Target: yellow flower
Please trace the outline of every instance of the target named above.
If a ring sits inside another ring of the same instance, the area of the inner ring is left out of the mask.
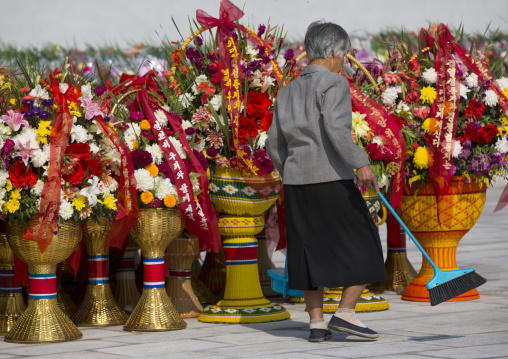
[[[422,169],[427,168],[429,164],[429,155],[428,151],[426,147],[418,147],[415,152],[413,160],[414,163],[417,168]]]
[[[6,191],[10,191],[14,188],[13,187],[12,183],[10,179],[8,179],[6,183]]]
[[[422,127],[422,129],[424,129],[426,133],[431,134],[435,132],[441,128],[441,121],[435,118],[428,118],[423,122]]]
[[[17,100],[13,98],[11,98],[10,101],[11,104],[15,106],[17,104]]]
[[[357,137],[362,138],[366,136],[371,129],[368,124],[365,120],[366,115],[358,112],[353,112],[352,115],[352,128],[355,133]]]
[[[164,205],[169,208],[173,208],[176,204],[176,199],[173,195],[169,195],[164,198]]]
[[[436,90],[432,87],[431,86],[427,86],[427,87],[422,88],[421,92],[420,101],[421,99],[424,104],[426,102],[432,105],[437,96]]]
[[[37,136],[37,141],[40,143],[46,143],[48,142],[47,135],[48,137],[51,133],[51,121],[40,121],[39,126],[36,132]]]
[[[141,131],[142,130],[143,130],[147,131],[151,129],[150,123],[146,120],[142,120],[140,124]]]
[[[15,189],[15,190],[11,192],[10,199],[17,200],[21,199],[21,193],[20,195],[21,189],[20,187],[19,189]]]
[[[80,111],[80,109],[77,103],[73,102],[67,101],[69,109],[70,114],[73,116],[78,117],[82,117],[82,115]]]
[[[98,200],[99,203],[101,203],[107,208],[111,210],[117,210],[117,204],[116,204],[118,200],[116,199],[115,198],[113,194],[108,194],[110,195],[106,195],[104,201]]]
[[[141,197],[141,201],[145,204],[147,204],[151,203],[154,198],[153,194],[149,191],[145,192],[144,192],[139,196]]]
[[[72,204],[73,207],[76,208],[77,211],[81,211],[82,209],[86,207],[86,200],[84,196],[82,195],[78,195],[73,199]]]
[[[151,176],[154,177],[155,177],[159,174],[159,170],[157,166],[153,163],[145,167],[145,170],[149,171]]]
[[[502,92],[502,93],[508,100],[508,88],[505,88]]]
[[[507,116],[503,114],[504,115],[500,116],[500,119],[505,126],[508,126],[508,118]]]
[[[14,199],[10,199],[9,201],[4,204],[4,211],[8,211],[9,213],[13,213],[17,211],[18,210],[20,206],[20,202],[19,201]]]
[[[138,143],[136,141],[132,141],[132,144],[133,150],[137,150],[139,147]]]
[[[409,179],[409,185],[413,184],[412,183],[421,179],[421,176],[419,175],[415,176],[414,176],[410,178]]]

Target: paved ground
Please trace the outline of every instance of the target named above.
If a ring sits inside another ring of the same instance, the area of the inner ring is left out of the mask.
[[[335,357],[340,358],[458,358],[508,358],[508,237],[508,208],[493,215],[493,210],[504,186],[502,182],[487,192],[487,203],[477,224],[464,238],[459,247],[458,256],[459,267],[474,267],[479,273],[488,278],[489,282],[480,288],[481,299],[467,302],[444,303],[432,308],[429,304],[401,301],[400,296],[387,293],[382,296],[389,301],[391,307],[388,311],[359,314],[360,319],[370,327],[380,332],[380,338],[376,341],[365,340],[349,335],[334,333],[333,338],[327,342],[315,344],[307,342],[308,330],[308,318],[303,305],[285,305],[292,315],[291,320],[271,323],[250,325],[227,325],[198,323],[197,319],[186,320],[189,328],[180,331],[157,333],[125,333],[120,326],[101,329],[82,328],[83,340],[56,344],[32,345],[11,344],[0,341],[0,359],[9,358],[105,358],[137,357],[164,358],[282,358],[299,359]],[[409,258],[417,270],[421,263],[421,256],[414,245],[409,244]],[[274,259],[276,265],[283,265],[283,257],[277,254]],[[383,227],[381,237],[386,238]]]

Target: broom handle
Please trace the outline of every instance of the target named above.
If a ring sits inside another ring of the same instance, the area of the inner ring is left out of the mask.
[[[378,195],[385,205],[403,228],[404,230],[409,236],[414,243],[434,269],[436,272],[441,269],[438,268],[438,267],[432,260],[425,250],[418,242],[414,236],[394,210],[383,195],[380,192]]]

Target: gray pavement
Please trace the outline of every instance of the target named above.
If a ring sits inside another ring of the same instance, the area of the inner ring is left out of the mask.
[[[189,328],[180,331],[156,333],[125,333],[120,326],[103,328],[80,328],[83,333],[83,340],[55,344],[23,345],[0,342],[0,358],[100,358],[142,357],[159,358],[279,358],[302,359],[334,357],[339,358],[458,358],[508,358],[508,208],[494,214],[493,210],[506,183],[502,182],[487,191],[487,202],[478,223],[463,239],[458,248],[457,256],[459,267],[472,267],[488,279],[488,283],[478,289],[482,298],[476,301],[444,303],[432,308],[430,304],[403,301],[394,292],[381,295],[391,304],[388,311],[357,314],[361,321],[381,334],[377,342],[335,332],[331,340],[321,343],[308,343],[308,317],[302,304],[296,305],[284,304],[292,315],[290,320],[269,323],[248,325],[205,324],[193,319],[186,319]],[[408,257],[417,271],[421,264],[421,256],[415,246],[408,242]],[[276,252],[273,259],[277,266],[282,266],[285,258]],[[386,238],[385,228],[381,227],[381,237]],[[275,301],[283,304],[281,299]]]

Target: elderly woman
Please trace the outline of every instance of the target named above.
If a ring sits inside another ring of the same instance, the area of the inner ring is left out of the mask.
[[[301,76],[281,89],[278,93],[273,122],[268,134],[266,149],[283,178],[286,223],[287,227],[287,255],[289,288],[303,291],[310,318],[310,341],[323,341],[331,336],[323,317],[323,287],[344,287],[340,305],[327,326],[331,329],[373,339],[377,338],[378,334],[361,323],[355,315],[355,306],[367,283],[386,280],[381,243],[378,232],[360,192],[354,182],[355,174],[360,185],[373,186],[379,191],[377,181],[370,167],[368,157],[362,149],[355,145],[351,138],[352,116],[351,96],[347,79],[338,73],[344,63],[344,57],[351,47],[349,36],[345,30],[337,24],[326,22],[314,22],[308,27],[305,38],[305,47],[310,64],[303,69]]]

